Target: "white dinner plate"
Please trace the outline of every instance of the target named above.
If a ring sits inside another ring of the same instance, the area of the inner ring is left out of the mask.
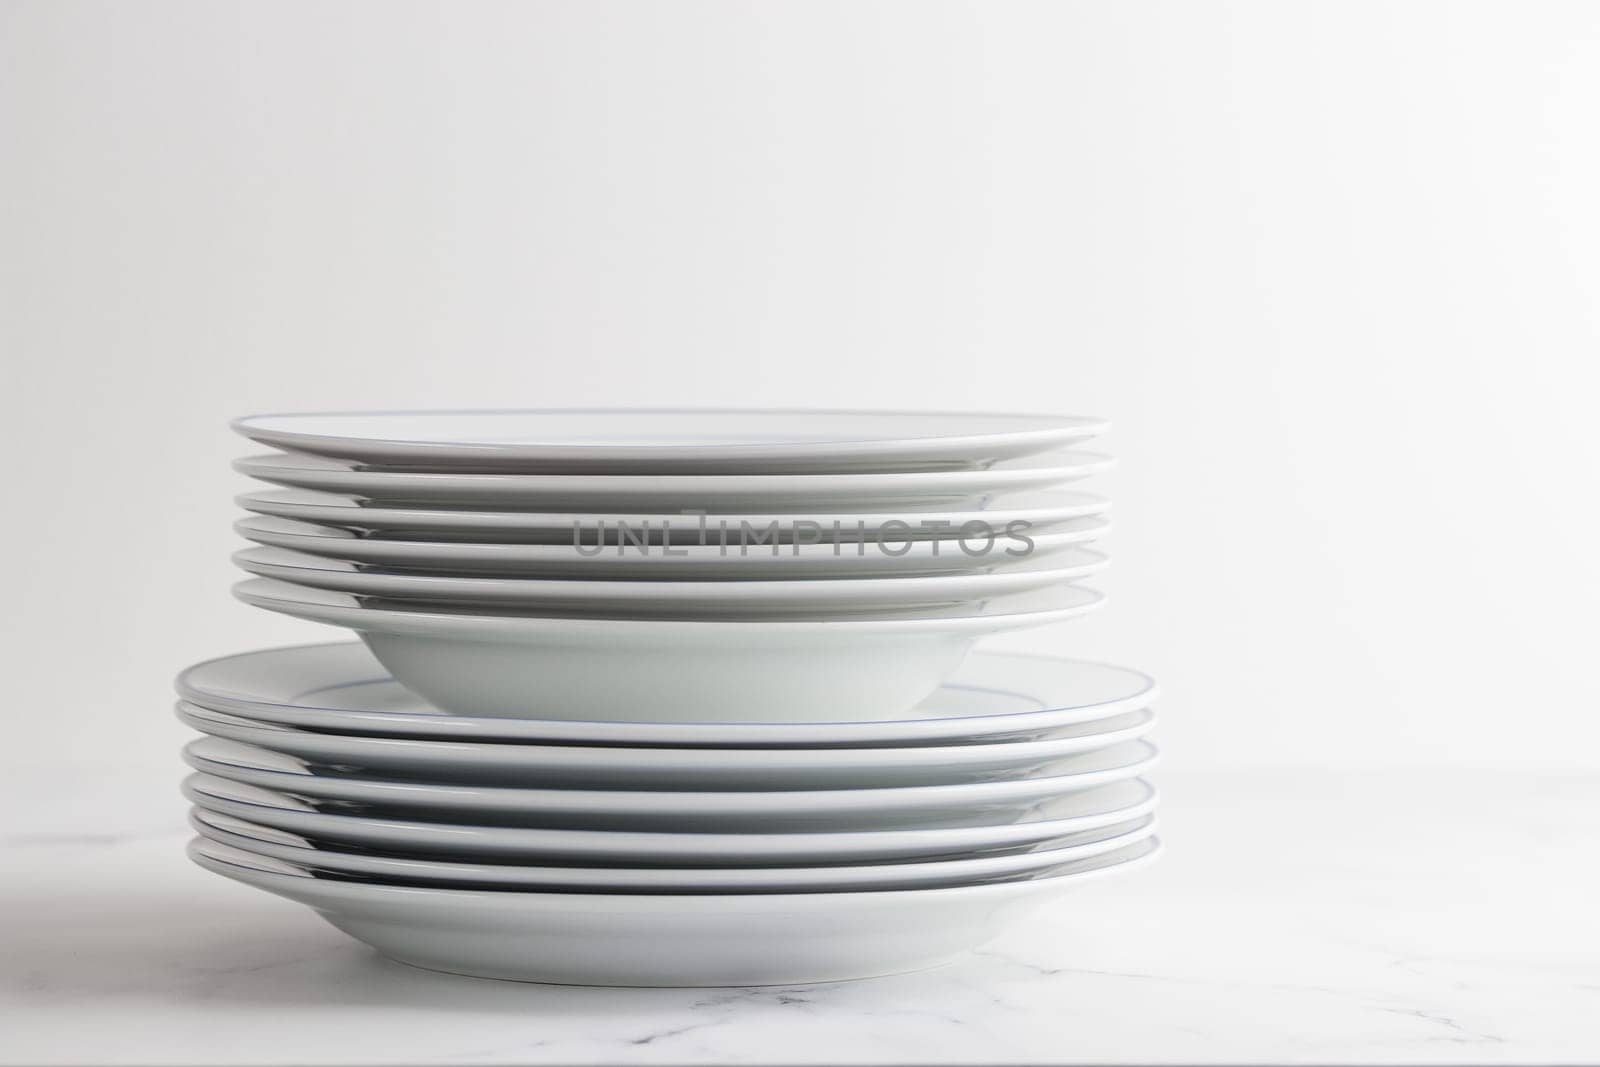
[[[456,541],[574,544],[665,543],[761,548],[770,553],[774,544],[874,541],[895,545],[909,540],[968,539],[973,549],[994,539],[1012,540],[1009,532],[1034,530],[1111,510],[1107,497],[1076,490],[1024,493],[952,509],[709,513],[522,511],[371,504],[351,495],[299,489],[243,493],[235,499],[246,511],[399,538],[437,538]]]
[[[1144,865],[1159,852],[1158,838],[1150,838],[1122,850],[1060,866],[1027,879],[971,886],[860,892],[765,894],[608,894],[445,889],[331,880],[292,864],[231,849],[197,838],[188,846],[191,859],[208,870],[307,905],[339,929],[394,959],[424,968],[484,977],[580,985],[737,986],[835,981],[932,967],[982,945],[1045,901],[1098,878]]]
[[[1024,532],[1026,544],[1006,532],[962,543],[939,539],[896,543],[811,544],[763,546],[677,545],[619,543],[596,553],[594,546],[445,540],[439,530],[415,539],[400,530],[390,536],[366,535],[348,529],[274,517],[250,517],[235,523],[235,530],[250,541],[328,558],[388,568],[469,575],[632,580],[771,580],[903,577],[996,572],[1064,552],[1105,535],[1111,523],[1094,515]]]
[[[740,581],[640,581],[502,578],[373,570],[370,566],[278,548],[258,547],[235,552],[233,560],[240,568],[255,575],[333,591],[411,601],[463,605],[518,605],[553,614],[599,614],[634,618],[684,616],[806,617],[946,608],[1086,578],[1103,570],[1110,562],[1104,554],[1087,549],[1046,556],[990,573],[851,579]]]
[[[311,840],[410,858],[446,857],[493,862],[529,862],[631,867],[643,866],[783,867],[959,858],[1049,847],[1072,836],[1141,818],[1155,810],[1159,796],[1149,783],[1133,777],[1087,789],[1064,793],[1023,808],[987,811],[988,822],[870,830],[774,830],[746,820],[746,830],[607,829],[554,825],[527,827],[452,824],[362,814],[361,808],[197,774],[184,781],[183,792],[198,808],[299,835]],[[562,822],[560,811],[547,817]]]
[[[964,504],[980,506],[994,495],[1043,489],[1088,477],[1111,467],[1111,458],[1095,453],[1060,452],[1019,458],[976,469],[842,474],[571,474],[422,473],[372,469],[350,461],[318,456],[275,453],[241,458],[232,464],[237,471],[273,484],[394,504],[589,512],[686,512],[785,511],[890,512]],[[287,516],[321,521],[307,511]]]
[[[1010,457],[1036,453],[1091,437],[1106,430],[1105,420],[1090,417],[944,412],[805,410],[557,409],[543,410],[417,411],[266,414],[235,419],[234,430],[268,446],[383,465],[445,470],[497,470],[639,473],[758,471],[768,473],[907,470],[981,466]]]
[[[1032,740],[1049,737],[1059,730],[1149,707],[1159,697],[1155,681],[1141,672],[1106,664],[1022,654],[974,651],[942,686],[900,720],[827,723],[671,723],[482,718],[448,715],[399,684],[362,643],[346,642],[261,650],[213,659],[186,669],[175,682],[180,697],[194,704],[259,722],[338,734],[582,745],[674,747],[852,747],[924,745]]]
[[[575,618],[442,610],[398,610],[379,601],[267,579],[250,579],[233,587],[239,600],[286,614],[354,629],[401,683],[443,708],[474,716],[663,721],[843,721],[898,718],[941,685],[981,636],[1061,621],[1088,613],[1103,601],[1102,593],[1072,585],[996,598],[970,608],[891,616],[862,615],[807,621]]]
[[[754,790],[847,789],[1005,780],[1027,776],[1065,756],[1098,750],[1145,736],[1154,724],[1155,714],[1147,709],[1064,728],[1048,740],[893,748],[663,748],[554,745],[541,743],[451,741],[338,735],[265,724],[180,702],[177,709],[181,721],[211,738],[190,743],[185,755],[199,769],[235,778],[212,764],[285,770],[284,761],[302,762],[308,771],[334,774],[333,785],[352,790],[346,772],[454,783],[533,785],[558,788]],[[332,794],[375,801],[346,792]]]
[[[306,868],[393,884],[442,884],[455,887],[537,890],[562,889],[594,892],[660,893],[829,892],[925,888],[1018,879],[1073,862],[1126,848],[1156,834],[1156,819],[1151,815],[1071,836],[1040,850],[923,862],[803,867],[705,868],[539,866],[422,860],[364,852],[344,852],[290,833],[193,808],[189,820],[199,834],[220,844]]]
[[[809,832],[976,825],[1015,820],[1034,807],[1066,794],[1140,776],[1155,764],[1157,750],[1146,741],[1133,741],[1098,751],[1059,758],[1030,777],[1009,780],[898,787],[744,791],[630,790],[583,788],[523,788],[499,785],[449,784],[329,773],[289,759],[197,759],[190,750],[184,755],[191,764],[205,768],[195,789],[211,797],[223,782],[260,788],[296,798],[320,812],[361,813],[379,821],[410,818],[417,821],[390,839],[418,852],[530,851],[529,826],[713,832]],[[468,825],[438,822],[442,816],[464,820]],[[253,820],[249,813],[216,809]],[[210,799],[190,799],[209,808]]]

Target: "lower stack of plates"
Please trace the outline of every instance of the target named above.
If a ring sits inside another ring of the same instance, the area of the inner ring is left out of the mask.
[[[1156,759],[1147,740],[1156,686],[1139,672],[1097,663],[975,652],[937,691],[899,719],[871,721],[773,722],[590,721],[479,717],[442,713],[393,679],[362,643],[337,643],[254,652],[199,664],[179,677],[179,717],[207,736],[188,745],[195,861],[211,871],[309,905],[339,928],[393,958],[422,967],[485,977],[596,985],[746,985],[840,980],[933,967],[982,944],[1040,903],[1153,858],[1156,791],[1141,778]]]

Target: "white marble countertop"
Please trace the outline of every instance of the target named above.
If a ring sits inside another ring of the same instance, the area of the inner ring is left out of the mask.
[[[1162,773],[1166,859],[1143,874],[1087,888],[965,962],[922,974],[827,986],[720,990],[609,990],[518,985],[432,974],[385,961],[294,905],[193,869],[183,857],[184,827],[175,766],[117,773],[26,774],[6,782],[0,1007],[0,1059],[7,1063],[227,1064],[634,1063],[1595,1063],[1600,1051],[1600,773],[1508,771]]]

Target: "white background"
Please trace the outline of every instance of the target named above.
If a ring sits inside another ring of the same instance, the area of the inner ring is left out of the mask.
[[[1004,643],[1128,661],[1166,683],[1164,744],[1175,765],[1600,762],[1595,612],[1600,304],[1600,4],[1180,3],[30,3],[0,5],[0,358],[4,363],[6,763],[173,764],[184,730],[170,717],[170,676],[189,661],[257,646],[320,639],[326,631],[232,602],[232,458],[252,451],[224,422],[248,411],[369,407],[731,404],[1009,409],[1110,415],[1117,517],[1108,609],[1091,619]]]

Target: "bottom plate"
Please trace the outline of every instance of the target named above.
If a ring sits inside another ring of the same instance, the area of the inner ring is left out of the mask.
[[[1148,863],[1160,849],[1157,838],[1065,867],[1033,880],[934,889],[833,893],[649,895],[436,889],[324,880],[297,866],[239,853],[197,837],[189,846],[190,857],[207,870],[310,906],[339,929],[396,960],[424,968],[481,977],[564,984],[623,986],[739,986],[837,981],[917,970],[945,963],[981,945],[1049,899],[1091,881]]]

